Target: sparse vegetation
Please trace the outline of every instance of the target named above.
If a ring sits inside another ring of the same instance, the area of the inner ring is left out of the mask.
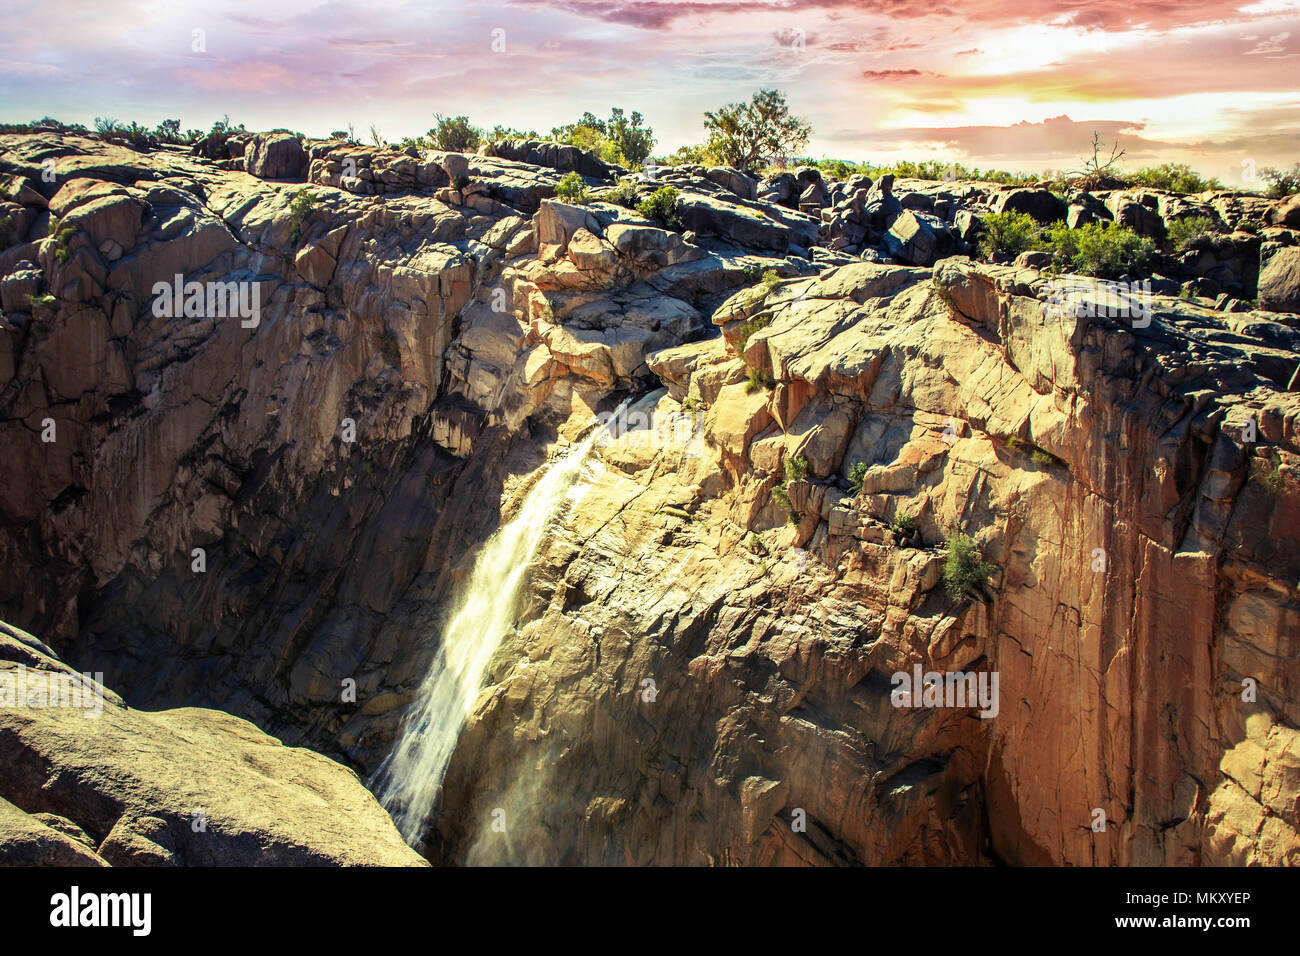
[[[1124,185],[1124,181],[1120,175],[1117,166],[1119,160],[1124,156],[1126,151],[1120,148],[1118,141],[1111,145],[1109,156],[1104,160],[1106,144],[1102,142],[1098,131],[1094,130],[1091,146],[1092,156],[1084,158],[1082,170],[1077,171],[1079,175],[1078,185],[1085,189],[1093,189],[1112,188]]]
[[[780,285],[781,278],[775,270],[770,269],[763,272],[760,281],[754,288],[750,297],[751,304],[756,303],[763,300]]]
[[[806,475],[807,462],[805,458],[785,457],[785,477],[773,490],[773,495],[786,511],[791,524],[798,524],[802,517],[795,509],[789,496],[788,487],[791,481],[802,480]]]
[[[1041,237],[1041,230],[1036,221],[1026,213],[1007,211],[986,216],[982,219],[979,243],[981,251],[989,260],[1000,254],[1012,258],[1034,247]]]
[[[1260,176],[1268,183],[1267,194],[1273,198],[1282,198],[1300,192],[1300,161],[1288,169],[1281,169],[1273,167],[1265,167],[1260,170]]]
[[[639,199],[635,184],[625,180],[598,197],[601,201],[617,205],[630,210],[636,210]]]
[[[652,195],[636,205],[636,212],[643,217],[654,221],[666,226],[675,227],[681,226],[677,211],[679,192],[676,188],[669,186],[664,186],[655,191]]]
[[[428,131],[427,138],[435,149],[450,152],[469,152],[477,149],[482,142],[482,130],[470,123],[467,116],[446,117],[441,114],[435,114],[435,126]]]
[[[943,574],[944,585],[949,595],[955,600],[976,599],[983,600],[988,582],[997,569],[996,565],[984,561],[974,539],[956,531],[946,542],[947,553]]]
[[[1000,438],[1006,445],[1027,456],[1036,464],[1046,467],[1064,465],[1064,461],[1037,445],[1013,435],[1005,435]]]
[[[771,316],[758,316],[743,324],[737,332],[738,337],[736,346],[737,354],[743,355],[747,349],[749,340],[754,333],[768,326],[771,321]]]
[[[52,220],[50,224],[50,236],[54,242],[54,252],[56,260],[61,264],[66,262],[72,253],[68,243],[77,231],[75,227],[63,225],[61,220]]]
[[[786,456],[785,461],[786,476],[793,480],[802,480],[806,479],[808,462],[806,457],[802,456]]]
[[[1123,275],[1140,273],[1155,253],[1155,244],[1151,239],[1140,236],[1129,227],[1111,222],[1092,222],[1075,229],[1069,229],[1063,221],[1058,221],[1046,233],[1045,238],[1059,268],[1068,265],[1081,274],[1105,278],[1117,278]]]
[[[576,204],[584,204],[590,201],[591,195],[582,177],[576,171],[569,173],[564,177],[556,188],[556,198],[567,203]]]
[[[912,515],[904,513],[898,515],[891,526],[891,530],[906,537],[912,537],[916,535],[917,531],[917,525],[916,518]]]
[[[48,308],[53,306],[57,301],[56,297],[51,294],[47,293],[45,294],[29,296],[29,303],[34,308]]]
[[[1218,228],[1214,221],[1208,217],[1201,216],[1177,219],[1169,222],[1167,229],[1167,237],[1172,247],[1178,251],[1185,251],[1196,242],[1212,236],[1218,232]]]
[[[749,367],[747,375],[746,390],[746,394],[752,394],[764,389],[770,389],[775,386],[775,382],[769,374],[760,368]]]
[[[1281,472],[1282,461],[1279,453],[1274,449],[1267,459],[1259,458],[1253,460],[1254,467],[1253,476],[1270,495],[1275,495],[1283,489],[1285,482]]]
[[[461,173],[455,176],[452,180],[452,188],[458,192],[463,192],[470,185],[471,179],[467,174]]]
[[[868,469],[868,465],[864,462],[858,461],[851,466],[848,477],[849,485],[849,490],[856,496],[861,490],[864,479]]]
[[[1154,167],[1146,167],[1121,175],[1128,186],[1140,186],[1188,194],[1224,188],[1223,183],[1216,178],[1204,178],[1194,171],[1187,164],[1167,163]]]
[[[291,240],[295,244],[300,240],[303,226],[308,216],[314,207],[315,195],[306,186],[292,192],[289,208],[289,218],[292,225]]]

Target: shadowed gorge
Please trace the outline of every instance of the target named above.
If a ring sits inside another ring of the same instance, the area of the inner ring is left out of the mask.
[[[572,145],[510,137],[471,150],[377,147],[271,131],[146,150],[65,131],[0,134],[1,208],[15,225],[0,253],[0,467],[1,675],[98,672],[113,698],[96,735],[71,733],[78,716],[19,708],[0,711],[1,834],[37,861],[248,863],[268,844],[282,863],[708,865],[1289,865],[1300,862],[1300,316],[1300,202],[1243,192],[831,175],[809,165],[765,175],[689,162],[633,172]],[[1089,240],[1124,229],[1145,243],[1142,264],[1085,274]],[[1026,229],[1026,249],[986,248],[1002,227]],[[1213,222],[1179,249],[1169,232],[1188,218]],[[200,807],[224,836],[217,850],[191,826]],[[131,735],[154,742],[137,762],[113,757]],[[204,767],[209,750],[232,752],[230,772]]]

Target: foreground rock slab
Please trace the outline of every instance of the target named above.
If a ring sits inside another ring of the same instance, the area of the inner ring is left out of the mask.
[[[4,706],[0,719],[0,865],[422,865],[422,859],[402,842],[390,819],[351,770],[306,749],[286,747],[245,720],[217,711],[189,707],[148,714],[127,708],[115,694],[105,692],[97,717],[90,706]],[[0,623],[0,687],[22,687],[26,693],[47,687],[50,677],[75,674],[32,636]]]

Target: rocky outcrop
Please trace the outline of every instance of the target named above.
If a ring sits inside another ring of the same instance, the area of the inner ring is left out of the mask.
[[[1155,295],[1147,322],[1116,315],[1094,282],[966,259],[983,214],[1020,203],[992,184],[855,179],[833,184],[798,170],[748,188],[715,170],[684,166],[627,179],[640,198],[667,184],[680,191],[675,221],[652,221],[607,200],[615,183],[593,169],[588,204],[555,199],[565,160],[547,151],[470,155],[307,143],[309,192],[197,157],[140,155],[83,139],[12,136],[0,171],[29,185],[30,226],[0,257],[0,371],[0,426],[12,452],[0,519],[4,614],[43,635],[71,667],[100,670],[131,706],[84,739],[24,725],[20,754],[61,753],[78,775],[65,805],[0,790],[22,859],[208,860],[181,825],[195,798],[167,777],[129,806],[83,783],[118,733],[168,741],[181,734],[272,758],[262,789],[284,783],[286,752],[244,722],[373,774],[389,750],[480,544],[514,509],[549,459],[627,397],[635,427],[598,449],[579,499],[548,532],[515,627],[496,654],[455,753],[421,851],[434,862],[937,864],[1297,863],[1297,479],[1300,337],[1294,316]],[[913,668],[1000,674],[998,711],[894,706],[892,675]],[[259,316],[155,314],[155,282],[242,282],[260,301]],[[981,600],[953,597],[943,588],[944,542],[963,532],[996,569]],[[1290,227],[1271,224],[1207,247],[1219,269],[1294,247]],[[1160,220],[1208,208],[1228,226],[1264,218],[1268,202],[1221,195],[1160,207]],[[1106,220],[1124,205],[1077,193],[1061,205]],[[42,185],[40,158],[57,148],[62,179]],[[181,748],[200,779],[223,768]],[[40,203],[66,211],[57,232]]]
[[[52,690],[55,679],[69,686],[80,677],[54,657],[50,649],[25,632],[0,623],[0,757],[6,769],[0,780],[0,865],[160,866],[190,865],[420,865],[423,861],[402,842],[390,819],[352,771],[314,752],[286,747],[243,720],[217,711],[189,708],[145,714],[126,707],[118,696],[88,681],[65,693]]]
[[[300,178],[307,163],[307,156],[297,136],[287,132],[254,135],[248,142],[243,152],[244,166],[250,174],[264,180],[295,180]]]

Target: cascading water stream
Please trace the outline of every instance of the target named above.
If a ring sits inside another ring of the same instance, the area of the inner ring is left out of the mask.
[[[548,524],[558,514],[578,480],[593,445],[607,432],[602,425],[561,459],[554,461],[525,497],[516,515],[490,538],[477,557],[469,581],[446,626],[437,655],[419,689],[394,750],[376,772],[372,789],[391,814],[400,833],[409,844],[416,845],[436,801],[462,728],[481,689],[488,663],[505,635],[511,630],[529,565],[542,542]]]

